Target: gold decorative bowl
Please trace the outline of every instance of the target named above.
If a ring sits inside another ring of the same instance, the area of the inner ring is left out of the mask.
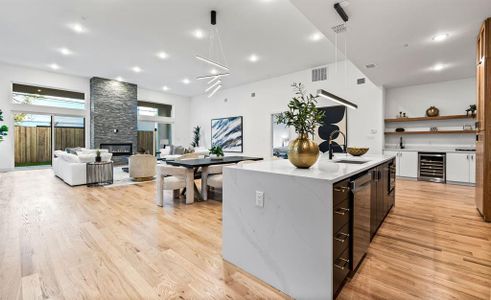
[[[348,146],[347,151],[350,155],[357,156],[361,156],[367,153],[369,149],[370,148],[363,148],[349,147]]]

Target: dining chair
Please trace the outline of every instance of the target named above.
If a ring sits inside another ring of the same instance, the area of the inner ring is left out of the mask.
[[[157,186],[158,186],[157,197],[157,204],[161,206],[163,205],[163,192],[166,190],[173,190],[173,198],[179,198],[180,190],[186,188],[187,184],[187,169],[183,167],[179,167],[167,165],[158,165]]]

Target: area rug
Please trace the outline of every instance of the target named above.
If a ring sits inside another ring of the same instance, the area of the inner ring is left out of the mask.
[[[123,165],[118,165],[120,166],[115,166],[113,172],[113,184],[103,186],[106,188],[110,188],[114,187],[130,185],[142,183],[142,182],[135,181],[131,180],[129,176],[129,173],[123,171],[123,167],[124,168],[129,166]],[[155,181],[155,179],[152,180],[143,182],[144,183],[147,182]]]

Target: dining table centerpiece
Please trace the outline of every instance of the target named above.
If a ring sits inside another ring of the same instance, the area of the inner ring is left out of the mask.
[[[324,112],[317,108],[317,102],[318,95],[314,96],[306,91],[303,83],[293,83],[292,87],[295,94],[288,104],[288,111],[276,115],[276,123],[288,126],[293,127],[298,137],[289,143],[288,150],[288,158],[291,163],[298,168],[302,168],[306,169],[315,164],[319,156],[319,146],[309,137],[313,137],[315,130],[321,125],[324,118]]]

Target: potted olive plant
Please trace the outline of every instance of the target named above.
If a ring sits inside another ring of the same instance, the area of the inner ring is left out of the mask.
[[[276,123],[294,127],[295,131],[299,136],[289,144],[288,158],[292,164],[299,168],[309,168],[317,161],[319,154],[319,147],[314,141],[309,138],[313,135],[317,127],[321,125],[324,117],[324,112],[316,107],[318,97],[307,93],[301,83],[293,83],[292,85],[295,95],[288,104],[288,111],[281,113],[276,116]]]

